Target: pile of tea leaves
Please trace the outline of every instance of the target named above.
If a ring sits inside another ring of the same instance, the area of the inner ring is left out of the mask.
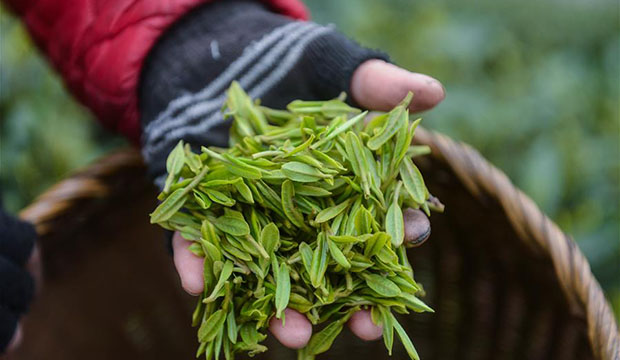
[[[162,202],[151,215],[151,222],[181,233],[184,238],[193,241],[190,250],[204,259],[204,291],[193,314],[193,326],[199,326],[197,356],[205,355],[206,359],[233,358],[235,353],[246,352],[252,355],[268,350],[263,344],[272,315],[284,322],[284,308],[293,308],[306,316],[312,324],[325,324],[299,353],[299,359],[309,359],[328,350],[352,314],[363,308],[371,308],[372,321],[383,326],[383,337],[388,353],[392,353],[395,331],[410,357],[417,360],[418,355],[410,339],[393,314],[433,311],[418,298],[423,291],[413,278],[413,271],[407,259],[402,208],[422,208],[428,215],[433,205],[421,174],[411,158],[428,152],[428,147],[410,146],[419,119],[410,123],[408,111],[411,93],[390,112],[379,115],[364,125],[365,114],[338,99],[327,101],[292,101],[286,111],[270,109],[252,101],[236,82],[227,91],[224,116],[233,118],[229,149],[203,148],[199,154],[193,153],[188,144],[178,143],[167,159],[168,176],[159,198]]]

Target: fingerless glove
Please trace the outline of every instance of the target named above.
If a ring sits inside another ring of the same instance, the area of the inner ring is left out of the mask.
[[[162,186],[165,170],[165,157],[181,138],[198,150],[201,145],[227,147],[230,122],[223,119],[220,111],[225,99],[225,92],[234,79],[254,98],[260,98],[264,105],[281,109],[294,99],[321,100],[337,97],[341,91],[349,92],[350,81],[354,71],[363,62],[372,58],[388,59],[385,54],[359,46],[329,26],[321,26],[311,22],[297,21],[271,12],[259,2],[246,0],[230,0],[211,3],[194,10],[165,33],[151,51],[143,69],[139,96],[143,138],[143,154],[149,167],[150,175]]]

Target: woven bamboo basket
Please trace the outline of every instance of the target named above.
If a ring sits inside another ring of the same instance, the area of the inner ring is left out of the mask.
[[[400,318],[423,359],[620,359],[620,340],[616,322],[600,287],[578,247],[525,195],[514,186],[506,176],[470,147],[433,132],[419,128],[415,140],[432,148],[432,154],[418,161],[431,191],[446,204],[446,213],[432,215],[432,235],[426,245],[409,251],[417,280],[423,284],[427,293],[425,300],[437,311],[433,314],[417,314]],[[138,151],[128,149],[111,154],[53,187],[22,212],[22,217],[36,224],[42,249],[45,281],[31,312],[24,321],[24,343],[10,359],[192,359],[196,346],[195,330],[188,325],[195,299],[182,293],[161,230],[149,224],[148,215],[155,206],[155,190],[145,177],[145,169]],[[363,343],[345,330],[331,350],[320,358],[388,359],[382,341]],[[295,354],[268,339],[269,351],[258,359],[295,359]],[[396,343],[392,359],[405,359],[406,355]]]

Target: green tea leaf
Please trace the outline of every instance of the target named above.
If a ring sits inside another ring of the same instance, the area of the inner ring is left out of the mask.
[[[314,251],[311,264],[310,278],[312,286],[316,288],[320,286],[324,279],[323,277],[325,273],[327,266],[327,244],[325,244],[324,233],[319,233],[317,240],[317,246]]]
[[[402,293],[399,287],[394,283],[390,280],[377,274],[364,274],[364,278],[368,286],[377,293],[382,296],[389,297],[396,297],[401,295]]]
[[[237,342],[238,330],[236,322],[234,306],[231,306],[229,309],[226,320],[227,326],[227,334],[228,338],[233,345]]]
[[[329,135],[315,143],[311,148],[316,149],[325,143],[333,139],[337,136],[343,133],[348,130],[363,119],[365,118],[368,112],[366,110],[360,114],[350,119],[344,123],[339,126],[329,133]]]
[[[257,256],[258,255],[262,256],[265,260],[270,258],[269,254],[266,250],[262,245],[262,244],[258,242],[249,234],[247,235],[246,235],[244,241],[242,239],[242,244],[246,244],[250,246],[248,247],[254,249],[250,250],[247,251],[254,251],[258,252]],[[245,248],[248,249],[247,245]]]
[[[395,193],[394,200],[388,209],[385,219],[385,226],[386,232],[390,235],[393,247],[399,247],[403,243],[404,237],[404,223],[402,210],[398,204],[398,196],[401,183],[399,182],[396,189]]]
[[[392,314],[389,314],[393,322],[393,326],[399,336],[399,337],[409,356],[413,360],[419,360],[419,356],[413,344],[409,338],[406,332]]]
[[[288,157],[292,156],[301,152],[305,150],[311,145],[315,138],[312,134],[305,142],[296,147],[284,156],[285,158]]]
[[[177,189],[172,193],[151,213],[150,220],[151,224],[166,221],[182,208],[185,203],[187,199],[187,191],[184,189]]]
[[[298,211],[295,205],[294,198],[295,192],[293,183],[289,180],[283,181],[281,197],[282,201],[282,207],[287,218],[296,226],[305,230],[307,229],[303,215]]]
[[[220,161],[223,162],[227,169],[227,170],[236,175],[249,179],[260,179],[262,175],[261,171],[257,168],[253,166],[247,164],[228,154],[219,154],[205,147],[202,147],[202,151],[207,154],[211,157]]]
[[[264,248],[266,252],[270,254],[278,249],[280,242],[280,236],[278,228],[274,223],[270,223],[265,226],[262,230],[260,238],[260,242]]]
[[[230,234],[234,236],[241,236],[248,235],[250,231],[249,226],[245,221],[242,214],[236,211],[230,211],[224,215],[217,218],[213,223],[214,226],[222,232]]]
[[[175,178],[181,171],[185,162],[185,154],[183,148],[183,143],[184,142],[180,141],[171,152],[168,156],[166,163],[166,167],[168,174],[165,183],[164,189],[164,193],[168,191],[173,182]]]
[[[228,280],[232,274],[234,266],[233,262],[228,260],[225,263],[220,273],[218,281],[215,286],[213,290],[209,296],[203,300],[204,303],[208,303],[214,300],[219,296],[218,294]]]
[[[416,166],[415,166],[410,158],[407,157],[403,159],[400,168],[400,172],[401,178],[406,189],[408,193],[416,203],[420,204],[424,203],[427,197],[427,190],[424,181],[420,172]]]
[[[332,193],[324,188],[296,183],[294,185],[295,194],[307,196],[321,197],[330,196]]]
[[[226,313],[221,309],[213,313],[209,318],[204,321],[198,331],[198,340],[201,342],[209,342],[213,340],[221,329],[226,319]]]
[[[214,345],[213,344],[214,351],[214,355],[212,356],[216,359],[219,359],[222,347],[222,345],[224,337],[224,330],[223,328],[218,331],[218,332],[215,338]]]
[[[202,163],[199,155],[193,153],[189,144],[185,144],[184,146],[185,164],[187,164],[190,170],[196,174],[199,173],[200,170],[202,166]],[[170,172],[170,170],[167,171]]]
[[[356,213],[354,218],[355,232],[359,235],[370,233],[372,230],[372,225],[373,219],[372,215],[366,208],[362,206]]]
[[[354,253],[353,256],[350,261],[351,263],[351,271],[354,272],[360,272],[365,270],[374,265],[376,264],[373,262],[368,258],[363,255],[358,253]]]
[[[333,235],[328,238],[337,243],[344,244],[353,244],[361,242],[365,242],[364,241],[362,237],[347,235],[341,235],[335,236],[337,235]]]
[[[376,151],[396,133],[403,125],[407,123],[408,117],[408,112],[407,108],[413,96],[412,92],[409,92],[403,101],[389,113],[384,125],[367,143],[367,146],[372,150]]]
[[[402,293],[400,297],[403,304],[413,311],[418,312],[434,312],[434,310],[427,305],[414,295],[405,293]]]
[[[310,114],[323,113],[325,116],[332,117],[353,112],[359,112],[359,110],[351,107],[342,101],[335,99],[334,100],[320,101],[307,101],[297,100],[293,101],[287,105],[287,109],[293,113],[302,114]]]
[[[305,268],[306,272],[310,274],[311,272],[313,256],[313,252],[311,248],[307,243],[303,242],[299,244],[299,250],[302,260],[303,264]]]
[[[282,165],[281,169],[285,176],[289,179],[293,181],[305,183],[318,181],[329,176],[322,173],[317,169],[307,164],[299,162],[293,161],[294,162],[289,162]]]
[[[359,138],[354,132],[348,132],[346,136],[345,143],[346,152],[349,160],[353,168],[354,173],[361,179],[361,185],[367,198],[370,194],[370,186],[368,178],[370,170],[366,161],[365,153]]]
[[[168,157],[166,161],[166,166],[167,172],[175,175],[180,172],[184,164],[185,158],[185,154],[183,146],[183,141],[179,141],[175,147],[171,152]]]
[[[289,270],[285,262],[281,262],[277,277],[276,293],[275,297],[276,309],[276,318],[280,319],[282,316],[284,310],[287,306],[289,302],[291,288],[290,281]]]
[[[334,168],[340,171],[347,171],[347,170],[342,164],[323,152],[317,150],[311,149],[311,154],[320,161],[324,163],[325,165],[329,167]]]
[[[203,293],[199,295],[199,300],[195,309],[192,315],[192,326],[197,326],[200,322],[205,310],[205,306],[202,302],[203,297]]]
[[[224,193],[214,189],[203,189],[209,198],[211,200],[216,203],[226,206],[233,206],[236,202],[236,201]]]
[[[378,254],[386,245],[390,241],[391,237],[386,233],[382,232],[378,232],[374,234],[366,241],[364,249],[364,256],[369,258],[373,256]]]
[[[313,355],[317,355],[322,353],[328,350],[338,335],[339,335],[343,328],[342,322],[338,321],[334,321],[326,327],[321,331],[313,335],[306,346],[305,350],[308,354]]]
[[[366,125],[364,130],[368,135],[374,134],[377,132],[384,126],[389,114],[390,113],[382,113],[384,114],[379,114],[373,117]]]
[[[333,259],[341,266],[346,269],[350,269],[351,265],[340,249],[338,247],[335,242],[329,240],[327,241],[330,253]]]
[[[417,146],[410,146],[414,136],[415,131],[418,125],[421,121],[421,119],[417,119],[413,121],[408,129],[403,128],[404,133],[403,139],[398,138],[396,146],[395,147],[394,156],[390,164],[393,169],[399,168],[402,161],[408,153],[411,148]],[[411,154],[410,157],[414,157]],[[400,143],[398,140],[401,140]]]
[[[337,205],[324,209],[316,215],[314,222],[318,223],[322,223],[332,219],[344,211],[348,207],[351,202],[351,199],[349,199]]]
[[[207,195],[202,192],[198,190],[194,189],[193,192],[195,202],[203,209],[207,209],[211,207],[212,203],[212,202],[208,197]]]
[[[257,331],[255,323],[246,323],[241,326],[240,335],[244,343],[248,345],[256,344],[266,338],[266,336],[261,334]]]
[[[394,334],[394,321],[389,309],[382,306],[377,306],[381,314],[383,332],[383,340],[389,355],[392,356],[393,341],[394,337],[393,332]]]
[[[314,305],[311,301],[302,296],[298,294],[293,292],[294,293],[291,293],[289,302],[288,307],[298,311],[302,313],[306,313],[310,311]]]
[[[199,243],[192,243],[188,248],[188,250],[198,257],[204,257],[205,255],[205,254],[202,247]]]
[[[239,179],[233,183],[235,187],[238,192],[247,203],[254,204],[254,200],[250,189],[241,178],[237,178]]]
[[[413,145],[411,146],[410,146],[406,153],[409,157],[413,158],[419,156],[426,155],[431,153],[431,149],[429,146],[425,145]]]

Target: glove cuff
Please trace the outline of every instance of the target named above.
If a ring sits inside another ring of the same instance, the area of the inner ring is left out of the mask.
[[[162,187],[161,175],[165,173],[165,159],[180,138],[197,147],[193,150],[199,150],[199,145],[227,146],[229,125],[220,118],[210,121],[211,126],[199,135],[185,133],[183,129],[214,117],[219,112],[225,97],[224,93],[232,81],[244,75],[260,57],[265,55],[268,48],[262,50],[234,69],[229,70],[231,63],[242,57],[248,45],[258,41],[275,28],[293,22],[288,18],[271,12],[260,2],[248,0],[228,0],[208,3],[194,9],[167,30],[150,51],[142,70],[138,94],[142,135],[143,154],[148,166],[149,175],[156,180],[158,186]],[[226,81],[212,82],[226,72],[230,75],[225,77]]]

